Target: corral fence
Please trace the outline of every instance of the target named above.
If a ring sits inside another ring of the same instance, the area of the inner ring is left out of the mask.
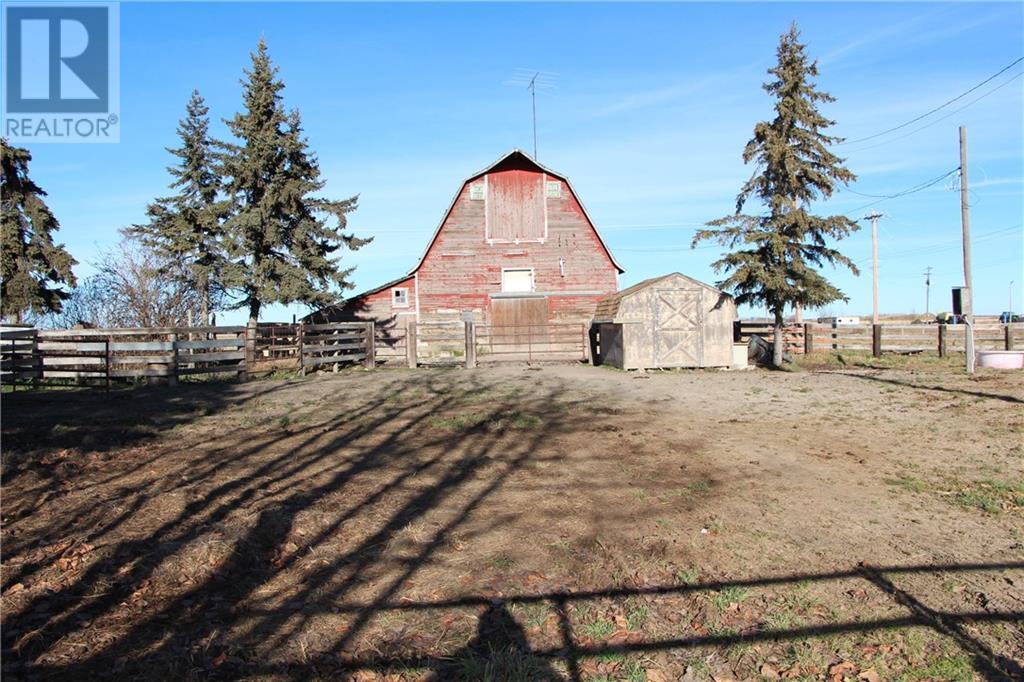
[[[876,357],[886,353],[911,354],[934,352],[943,357],[952,352],[965,352],[967,325],[927,324],[839,324],[803,323],[786,325],[783,330],[784,350],[792,354],[801,354],[822,351],[871,351]],[[1015,344],[1024,339],[1024,323],[1003,324],[993,320],[979,318],[974,325],[975,350],[1014,350]],[[734,341],[747,344],[752,334],[758,334],[771,343],[773,336],[773,328],[771,322],[755,321],[736,321],[734,325]]]
[[[473,368],[479,363],[561,361],[587,361],[589,348],[586,324],[576,323],[512,326],[479,325],[471,321],[380,326],[370,321],[317,324],[295,323],[264,323],[246,326],[80,329],[52,331],[12,325],[0,327],[0,383],[13,386],[51,382],[109,386],[114,382],[144,380],[153,383],[175,384],[182,377],[207,374],[235,375],[240,378],[282,370],[308,372],[361,364],[369,369],[379,364],[425,365],[454,364]]]
[[[405,363],[410,367],[421,365],[454,365],[474,367],[478,364],[557,362],[585,362],[589,360],[588,324],[564,322],[530,325],[497,325],[483,324],[472,321],[452,321],[431,323],[407,323],[404,328],[392,330],[387,338],[392,347],[405,349]],[[397,358],[397,352],[392,352],[390,357]]]
[[[374,323],[357,322],[320,325],[274,325],[198,327],[77,329],[56,331],[6,326],[0,329],[0,382],[6,385],[33,384],[54,380],[79,384],[110,386],[113,381],[146,379],[151,383],[175,384],[182,377],[207,374],[235,375],[242,378],[283,368],[298,369],[304,373],[311,368],[334,367],[358,363],[374,366]]]

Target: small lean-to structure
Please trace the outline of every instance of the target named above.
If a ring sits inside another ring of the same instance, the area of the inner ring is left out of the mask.
[[[625,369],[704,367],[726,367],[732,365],[733,323],[736,318],[736,306],[731,296],[712,286],[678,273],[673,273],[644,281],[602,299],[597,305],[594,321],[598,340],[595,362]]]

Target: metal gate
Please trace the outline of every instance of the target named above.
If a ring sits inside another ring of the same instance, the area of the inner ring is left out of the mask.
[[[655,293],[654,328],[654,354],[657,367],[703,367],[703,336],[702,332],[703,320],[702,290],[666,289],[657,289]]]

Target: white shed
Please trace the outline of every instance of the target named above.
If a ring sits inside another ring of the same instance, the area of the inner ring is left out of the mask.
[[[678,273],[646,280],[601,300],[595,312],[594,325],[597,336],[595,364],[606,364],[625,369],[694,367],[726,367],[732,365],[733,323],[736,318],[736,306],[731,296],[714,287]]]

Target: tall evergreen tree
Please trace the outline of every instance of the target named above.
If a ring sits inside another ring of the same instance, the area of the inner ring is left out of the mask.
[[[147,209],[149,224],[131,226],[129,233],[139,237],[144,245],[155,250],[160,259],[170,264],[169,273],[183,274],[199,294],[202,325],[208,324],[212,305],[222,290],[222,278],[225,267],[222,224],[231,203],[220,198],[221,179],[216,161],[215,141],[209,135],[208,108],[198,91],[194,90],[186,108],[186,117],[179,122],[177,133],[181,141],[181,147],[166,150],[179,160],[177,164],[166,168],[174,179],[169,188],[178,190],[174,196],[156,199]]]
[[[341,246],[354,250],[371,241],[343,233],[347,214],[356,208],[357,197],[334,201],[312,195],[324,187],[316,157],[308,149],[297,110],[286,114],[280,93],[284,87],[268,55],[265,41],[261,39],[243,83],[244,110],[226,122],[239,143],[226,145],[224,164],[227,191],[236,204],[226,224],[230,260],[226,279],[237,295],[237,308],[248,308],[250,324],[256,324],[263,304],[301,302],[311,306],[325,305],[336,299],[331,290],[351,288],[349,280],[352,270],[339,268]],[[337,224],[329,225],[328,218],[334,218]]]
[[[54,243],[53,236],[60,225],[42,198],[47,194],[30,179],[28,167],[32,157],[27,149],[10,146],[5,139],[0,139],[2,176],[0,192],[2,196],[2,218],[0,222],[0,302],[3,316],[21,322],[27,313],[42,315],[60,311],[62,302],[71,295],[62,286],[74,286],[76,281],[72,268],[77,263],[61,244]]]
[[[777,52],[778,64],[767,72],[775,78],[762,86],[775,100],[775,119],[758,123],[743,153],[744,163],[756,163],[756,172],[740,189],[734,214],[710,222],[694,236],[693,244],[712,239],[732,250],[712,265],[716,271],[728,274],[718,285],[733,292],[738,304],[764,305],[774,316],[774,365],[782,365],[782,331],[786,306],[818,307],[847,297],[817,270],[824,264],[846,267],[858,275],[854,262],[830,246],[830,240],[839,240],[858,229],[857,223],[844,215],[820,217],[810,213],[810,204],[817,199],[830,197],[838,184],[846,184],[857,179],[828,148],[842,140],[822,132],[835,123],[818,112],[818,104],[833,102],[833,96],[817,89],[813,80],[818,76],[817,62],[809,62],[795,22],[781,38]],[[759,215],[743,214],[744,205],[753,198],[764,208]]]

